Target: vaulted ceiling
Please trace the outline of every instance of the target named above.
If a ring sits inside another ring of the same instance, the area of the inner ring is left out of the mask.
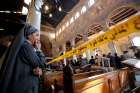
[[[78,0],[44,0],[44,4],[42,16],[42,23],[43,25],[47,25],[51,26],[55,28],[61,21],[65,16],[65,15],[69,13],[74,6],[80,1]],[[45,6],[49,7],[48,8],[48,10],[45,10]],[[50,16],[51,13],[52,16]],[[60,9],[61,7],[61,11]]]

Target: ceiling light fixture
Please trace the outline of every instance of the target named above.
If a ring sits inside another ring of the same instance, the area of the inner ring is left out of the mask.
[[[49,17],[52,18],[52,14],[50,12]]]
[[[21,13],[23,12],[17,11],[0,11],[0,13]]]
[[[6,11],[0,11],[2,13]]]
[[[49,6],[47,4],[45,7],[46,12],[47,11],[49,10]]]
[[[0,13],[11,13],[11,11],[0,11]]]
[[[3,31],[5,29],[1,28],[0,27],[0,31]]]
[[[12,13],[18,13],[16,11]]]
[[[58,10],[61,12],[62,10],[61,6],[60,5]]]
[[[59,35],[62,31],[60,27],[58,34],[59,32]]]
[[[67,22],[66,25],[67,28],[69,26],[69,22]]]

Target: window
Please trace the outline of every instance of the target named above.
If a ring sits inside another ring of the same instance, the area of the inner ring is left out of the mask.
[[[90,7],[96,2],[93,0],[89,0],[88,5]]]
[[[58,34],[59,32],[59,35],[62,31],[60,27]]]
[[[81,14],[84,14],[85,13],[87,9],[86,6],[83,6],[81,10]]]
[[[67,22],[66,25],[67,28],[69,26],[69,22]]]
[[[75,15],[75,19],[79,18],[80,15],[78,11]]]
[[[70,24],[74,22],[74,18],[72,17],[70,20]]]
[[[24,3],[28,5],[31,3],[31,0],[24,0]]]
[[[65,29],[65,25],[63,25],[62,30],[63,32]]]
[[[60,35],[59,34],[59,32],[56,32],[56,36]]]

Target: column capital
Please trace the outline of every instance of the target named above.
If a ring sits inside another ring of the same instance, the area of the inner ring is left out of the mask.
[[[87,33],[84,33],[83,35],[83,39],[84,41],[88,41],[88,37]]]
[[[71,42],[71,47],[74,48],[75,46],[75,38],[73,38],[69,41]]]

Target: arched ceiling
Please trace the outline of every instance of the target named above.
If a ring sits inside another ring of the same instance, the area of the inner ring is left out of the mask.
[[[107,31],[108,29],[108,27],[106,23],[108,16],[111,15],[112,11],[116,10],[116,9],[121,7],[125,5],[125,6],[129,5],[134,7],[135,5],[135,8],[139,6],[135,4],[139,3],[138,2],[137,0],[107,0],[108,1],[104,0],[94,0],[96,1],[92,8],[88,9],[87,10],[85,14],[83,14],[70,25],[68,26],[70,27],[64,28],[67,30],[62,31],[62,33],[56,37],[58,37],[58,39],[56,38],[59,43],[63,44],[68,40],[67,37],[72,38],[70,39],[75,38],[76,38],[76,41],[82,40],[83,34],[88,32],[88,36],[89,36],[97,32],[103,31]],[[79,8],[80,7],[82,7],[84,5],[82,2],[81,6],[79,3],[78,6],[75,7],[79,9],[77,9],[74,8],[74,10],[75,12],[69,15],[72,15],[67,17],[65,17],[65,18],[58,29],[57,29],[59,33],[59,29],[64,27],[62,26],[68,21],[66,20],[70,20],[71,17],[74,16],[77,11],[80,11]],[[134,11],[130,9],[131,10],[127,9],[127,8],[125,9],[130,11],[129,12],[133,14],[134,13],[136,12]],[[85,2],[87,1],[81,0],[80,3],[81,1]],[[86,3],[85,3],[86,6],[88,4]],[[72,33],[74,34],[71,34]],[[62,39],[59,39],[60,38]]]
[[[43,7],[42,20],[42,24],[45,25],[49,25],[55,28],[61,21],[65,16],[66,14],[67,16],[68,12],[70,12],[73,7],[80,1],[78,0],[43,0],[44,2],[44,6],[47,5],[49,9],[46,11],[44,8],[46,7]],[[61,7],[61,11],[60,12],[59,7]],[[52,17],[48,16],[51,14],[52,14]]]

